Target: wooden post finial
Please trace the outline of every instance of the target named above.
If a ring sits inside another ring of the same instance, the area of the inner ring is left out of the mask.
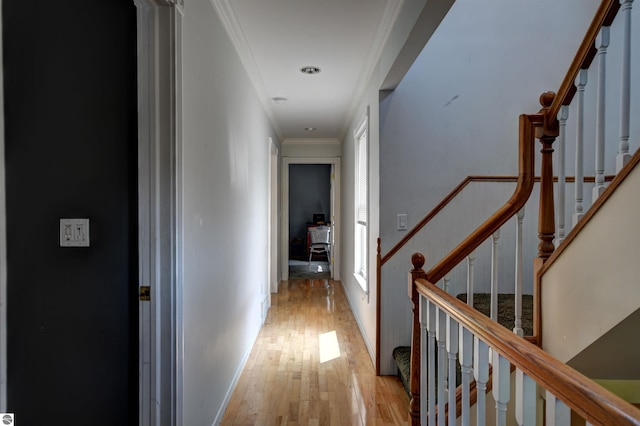
[[[425,263],[425,256],[420,253],[414,253],[411,258],[411,262],[413,266],[413,270],[417,271],[418,270],[422,270],[423,267]]]

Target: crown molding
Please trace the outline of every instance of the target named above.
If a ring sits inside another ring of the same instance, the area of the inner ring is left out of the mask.
[[[137,7],[173,7],[180,11],[182,11],[184,7],[184,0],[133,0]]]
[[[283,141],[281,145],[338,145],[342,145],[338,139],[330,138],[288,138]]]
[[[218,16],[222,23],[231,42],[234,47],[247,74],[256,92],[264,110],[279,139],[282,139],[282,135],[281,130],[276,120],[272,109],[270,97],[258,68],[255,58],[244,33],[241,26],[231,0],[210,0],[214,7]]]

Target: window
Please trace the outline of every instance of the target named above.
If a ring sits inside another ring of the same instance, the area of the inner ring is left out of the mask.
[[[355,210],[354,227],[355,231],[354,240],[354,274],[357,280],[364,291],[368,293],[367,267],[368,249],[367,238],[368,234],[367,230],[368,214],[368,187],[367,183],[368,167],[368,121],[366,116],[363,121],[354,134],[355,144]]]

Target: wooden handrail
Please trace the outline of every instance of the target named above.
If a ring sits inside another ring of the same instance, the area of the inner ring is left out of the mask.
[[[391,258],[405,245],[445,207],[471,182],[513,182],[517,181],[517,176],[467,176],[426,215],[412,229],[408,231],[406,235],[388,251],[385,255],[381,256],[381,266],[383,265]]]
[[[468,185],[475,182],[518,182],[518,176],[480,176],[470,175],[465,178],[448,194],[426,215],[400,240],[385,254],[380,256],[380,266],[384,265],[420,231],[442,210]],[[583,176],[583,182],[588,183],[595,183],[595,176]],[[565,182],[570,183],[575,182],[575,176],[565,176]],[[605,182],[611,182],[615,177],[615,175],[605,175]],[[536,176],[534,180],[537,184],[541,180],[540,176]],[[558,177],[554,175],[554,182],[558,182]],[[378,248],[380,253],[381,248],[379,243]]]
[[[584,419],[594,425],[640,425],[640,410],[609,391],[597,385],[591,380],[566,365],[536,346],[519,337],[502,326],[441,289],[427,279],[417,279],[415,283],[419,294],[429,299],[466,329],[503,355],[511,363],[560,399]]]
[[[530,196],[534,183],[534,156],[535,128],[543,125],[545,116],[542,112],[537,114],[520,115],[519,122],[520,135],[519,140],[518,182],[515,191],[509,200],[497,211],[464,240],[451,252],[430,269],[427,273],[427,279],[432,282],[437,282],[443,277],[522,208]]]
[[[611,25],[620,7],[619,0],[602,0],[600,5],[574,58],[560,87],[557,92],[557,95],[549,109],[549,113],[551,117],[556,117],[562,105],[569,105],[576,93],[575,80],[580,70],[588,68],[596,55],[595,40],[602,26],[606,26]]]

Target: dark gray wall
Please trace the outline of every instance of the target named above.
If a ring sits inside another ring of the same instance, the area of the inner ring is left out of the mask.
[[[68,425],[106,425],[137,424],[137,256],[136,169],[137,165],[136,70],[136,12],[133,0],[70,0],[62,2],[46,0],[2,0],[6,142],[8,297],[8,407],[21,425],[63,424]],[[91,248],[59,248],[59,218],[90,218]]]
[[[323,213],[327,222],[330,218],[330,182],[331,164],[289,164],[289,231],[290,243],[295,238],[299,238],[306,242],[306,226],[308,222],[312,222],[313,214]],[[290,257],[296,257],[295,250],[291,246]]]

